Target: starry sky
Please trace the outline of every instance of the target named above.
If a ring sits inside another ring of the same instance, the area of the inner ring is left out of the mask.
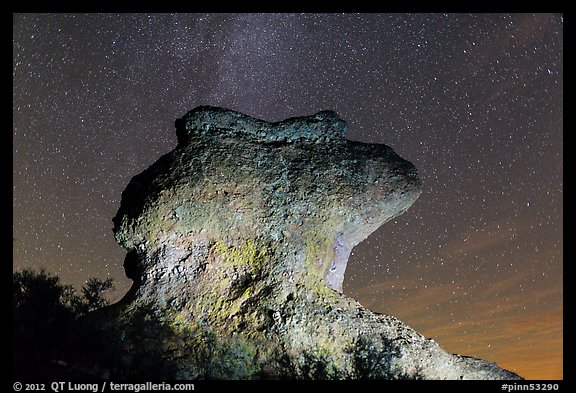
[[[389,145],[402,157],[416,164],[423,184],[423,193],[408,212],[384,225],[352,251],[343,290],[373,311],[392,314],[451,352],[484,358],[530,379],[559,379],[563,377],[563,15],[555,14],[138,14],[13,14],[13,269],[44,268],[79,288],[89,277],[114,277],[117,289],[111,298],[119,299],[131,285],[121,268],[125,253],[114,241],[111,221],[120,205],[120,197],[129,180],[176,146],[174,120],[199,105],[223,106],[272,122],[328,109],[337,111],[349,124],[348,139]]]

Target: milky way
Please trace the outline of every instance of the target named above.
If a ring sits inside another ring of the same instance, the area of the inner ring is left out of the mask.
[[[222,106],[270,121],[332,109],[349,123],[348,139],[388,145],[418,168],[424,193],[408,212],[385,225],[354,249],[343,290],[372,310],[396,316],[449,351],[481,357],[528,378],[562,378],[563,89],[563,16],[547,14],[17,14],[13,17],[13,268],[44,267],[79,288],[88,277],[114,277],[117,287],[115,300],[130,287],[122,268],[124,252],[113,240],[111,219],[119,208],[121,193],[131,178],[176,146],[174,120],[198,105]]]

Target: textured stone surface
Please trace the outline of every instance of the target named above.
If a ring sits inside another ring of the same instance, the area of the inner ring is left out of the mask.
[[[420,195],[420,183],[415,167],[384,145],[367,144],[345,140],[346,123],[333,112],[326,111],[310,116],[270,123],[222,108],[198,107],[176,122],[178,146],[141,174],[134,177],[122,195],[121,207],[114,219],[114,237],[128,252],[125,262],[126,275],[135,281],[132,289],[122,301],[99,315],[110,337],[115,337],[123,364],[134,375],[153,375],[166,378],[355,378],[424,379],[503,379],[519,377],[488,362],[448,353],[392,316],[373,313],[340,292],[350,250],[385,222],[405,212]]]

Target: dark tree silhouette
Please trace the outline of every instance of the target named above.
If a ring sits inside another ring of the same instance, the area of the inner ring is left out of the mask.
[[[113,279],[109,278],[105,280],[101,280],[97,278],[90,278],[86,283],[82,289],[83,300],[85,308],[85,312],[91,312],[95,310],[106,306],[110,304],[109,300],[104,297],[104,292],[109,290],[114,291],[113,283]]]
[[[30,269],[13,272],[13,376],[18,377],[32,377],[37,378],[58,376],[58,362],[66,349],[66,344],[70,335],[74,332],[75,323],[79,317],[109,303],[104,296],[105,291],[113,289],[112,278],[102,281],[98,279],[90,279],[82,289],[82,296],[78,295],[72,286],[62,284],[59,277],[42,270],[36,272]]]

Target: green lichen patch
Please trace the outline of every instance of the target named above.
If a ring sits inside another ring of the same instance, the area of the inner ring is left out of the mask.
[[[269,250],[267,244],[258,243],[255,239],[249,238],[242,243],[228,247],[223,240],[216,240],[212,247],[212,252],[221,263],[226,267],[234,269],[248,270],[253,274],[257,275],[262,269],[269,255]]]
[[[179,374],[196,379],[251,379],[256,378],[261,369],[258,350],[253,337],[249,338],[236,332],[226,333],[221,329],[217,329],[211,324],[199,323],[193,314],[186,314],[175,309],[165,309],[164,316],[159,320],[170,332],[165,340],[179,344],[175,348],[176,353],[182,351],[182,361],[186,374]]]

